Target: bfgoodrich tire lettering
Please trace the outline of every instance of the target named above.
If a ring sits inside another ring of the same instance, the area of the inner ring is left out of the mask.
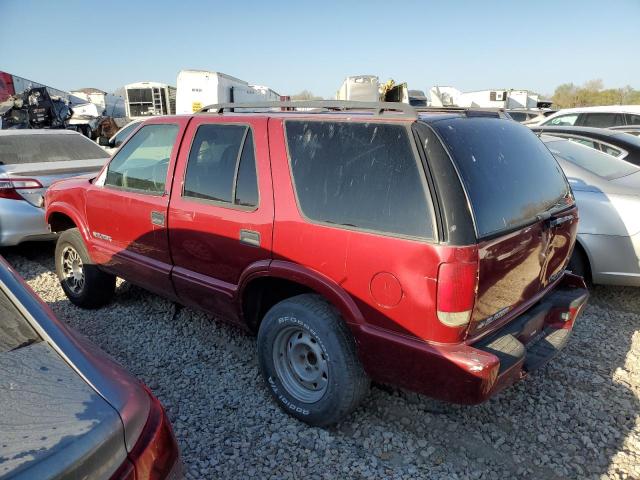
[[[258,353],[261,370],[270,392],[284,411],[309,424],[317,426],[326,426],[338,422],[354,410],[368,392],[369,380],[358,360],[353,339],[336,309],[319,295],[305,294],[282,301],[271,308],[262,321],[258,334]]]
[[[115,289],[115,276],[102,271],[94,264],[89,255],[81,235],[76,227],[63,232],[58,239],[55,251],[55,263],[57,276],[66,295],[72,303],[80,307],[90,309],[101,307],[109,302],[113,296]]]

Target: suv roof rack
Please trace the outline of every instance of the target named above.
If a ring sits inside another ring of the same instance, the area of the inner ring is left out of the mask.
[[[468,116],[486,116],[505,117],[504,109],[494,108],[452,107],[447,106],[439,107],[415,107],[405,103],[397,102],[372,102],[329,100],[315,100],[311,101],[284,101],[210,104],[201,109],[196,113],[213,113],[222,114],[225,110],[230,111],[241,109],[245,112],[258,112],[270,109],[286,109],[290,111],[301,108],[305,109],[301,113],[322,113],[334,111],[342,112],[351,111],[370,111],[376,116],[381,116],[389,112],[394,112],[401,116],[417,119],[419,113],[428,112],[457,112],[464,113]]]
[[[213,112],[221,114],[226,110],[242,109],[245,111],[253,110],[276,109],[289,109],[304,108],[304,113],[310,113],[308,109],[313,109],[320,113],[330,111],[352,111],[361,110],[372,111],[374,115],[380,116],[387,112],[397,112],[402,115],[416,118],[417,114],[414,108],[408,104],[396,102],[371,102],[328,100],[315,100],[311,101],[284,101],[262,102],[232,103],[225,103],[208,105],[197,112],[200,113]]]

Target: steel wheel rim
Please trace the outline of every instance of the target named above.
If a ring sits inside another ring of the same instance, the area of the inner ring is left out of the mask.
[[[315,403],[323,397],[328,387],[329,373],[327,358],[316,338],[308,332],[299,327],[292,326],[284,329],[278,333],[274,341],[273,358],[276,373],[284,388],[293,398],[305,403]]]
[[[63,279],[68,288],[75,294],[79,294],[83,289],[85,281],[84,269],[82,260],[78,252],[71,246],[65,246],[62,252],[61,258]]]

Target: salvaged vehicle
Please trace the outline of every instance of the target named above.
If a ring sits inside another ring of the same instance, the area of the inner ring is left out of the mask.
[[[568,139],[542,134],[541,138],[559,162],[572,187],[580,213],[577,242],[569,266],[572,271],[597,284],[640,286],[640,185],[640,167]]]
[[[87,174],[95,175],[105,164],[109,155],[95,143],[78,133],[70,130],[57,130],[41,129],[39,130],[0,130],[0,246],[10,246],[29,240],[50,240],[56,238],[50,231],[44,217],[44,192],[54,181],[72,176]]]
[[[547,126],[545,127],[532,127],[533,131],[538,134],[544,133],[554,137],[565,138],[592,148],[626,161],[640,166],[640,138],[622,131],[610,129],[587,127],[555,126]]]
[[[181,466],[178,447],[168,419],[161,404],[147,388],[94,345],[59,321],[4,260],[0,258],[0,365],[2,387],[0,391],[0,479],[15,480],[78,478],[122,480],[139,479],[181,479]]]
[[[326,425],[338,421],[354,409],[367,393],[370,379],[403,387],[447,401],[469,404],[482,402],[551,359],[564,345],[589,295],[581,278],[564,271],[575,243],[578,214],[569,185],[554,157],[530,130],[496,112],[467,110],[418,112],[407,104],[324,101],[242,105],[243,110],[273,108],[273,112],[224,113],[238,104],[211,107],[192,115],[149,119],[127,140],[96,179],[62,180],[46,192],[46,217],[53,231],[61,232],[56,251],[56,272],[70,301],[90,309],[106,304],[113,296],[116,275],[186,305],[199,308],[258,333],[259,364],[269,389],[283,410],[312,425]]]

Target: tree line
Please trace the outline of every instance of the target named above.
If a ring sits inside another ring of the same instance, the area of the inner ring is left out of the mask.
[[[554,108],[565,108],[602,105],[627,104],[640,104],[640,90],[637,90],[628,85],[621,88],[613,88],[605,89],[601,79],[591,80],[580,86],[570,83],[561,84],[556,88],[552,98]]]

